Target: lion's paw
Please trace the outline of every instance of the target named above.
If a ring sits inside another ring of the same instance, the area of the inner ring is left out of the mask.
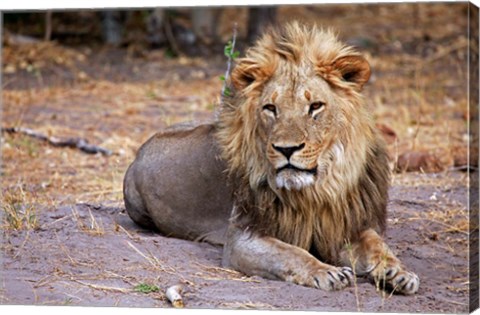
[[[313,275],[313,286],[317,288],[329,291],[334,290],[339,290],[344,288],[348,286],[353,283],[354,274],[351,268],[347,267],[332,267],[325,270],[320,270]]]
[[[402,270],[398,272],[388,281],[391,287],[394,292],[398,292],[402,294],[409,295],[415,294],[418,291],[420,283],[419,277],[414,273]]]
[[[415,273],[403,270],[401,266],[397,265],[393,265],[383,269],[378,268],[371,273],[374,280],[377,284],[388,289],[392,290],[393,292],[408,295],[414,294],[418,291],[420,283],[419,277]]]

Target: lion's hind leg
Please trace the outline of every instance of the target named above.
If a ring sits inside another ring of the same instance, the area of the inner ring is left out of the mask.
[[[143,197],[139,192],[136,184],[134,175],[135,169],[135,164],[132,164],[128,169],[125,176],[123,189],[124,201],[125,207],[128,214],[133,221],[144,228],[153,229],[155,228],[155,226],[149,215],[144,203]]]
[[[357,241],[347,245],[342,254],[342,261],[346,264],[350,265],[355,271],[357,275],[366,275],[371,279],[380,287],[391,290],[396,293],[408,295],[415,294],[419,288],[420,280],[416,274],[407,270],[397,257],[391,251],[380,236],[374,230],[370,229],[361,233],[360,237]]]

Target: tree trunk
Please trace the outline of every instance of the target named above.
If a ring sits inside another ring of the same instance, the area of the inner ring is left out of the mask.
[[[201,43],[208,46],[216,41],[216,30],[219,12],[219,9],[210,8],[198,8],[192,9],[191,15],[192,23],[192,29],[195,35],[197,40]]]
[[[275,24],[276,14],[276,7],[253,7],[249,9],[247,37],[248,44],[253,44],[254,42],[264,30],[268,26]]]

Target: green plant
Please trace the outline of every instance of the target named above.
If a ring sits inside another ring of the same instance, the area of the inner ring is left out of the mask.
[[[227,43],[224,48],[224,55],[228,58],[234,59],[238,58],[239,54],[240,54],[239,51],[234,51],[234,46],[235,38],[232,42],[232,40]]]
[[[139,284],[134,287],[134,291],[147,294],[150,293],[159,291],[159,287],[154,285],[150,285],[145,283],[140,283],[142,284]]]
[[[223,85],[221,95],[223,101],[223,97],[228,97],[232,95],[231,90],[228,84],[231,68],[232,61],[233,61],[238,57],[240,53],[237,51],[235,51],[235,44],[237,32],[236,31],[236,25],[234,26],[233,35],[233,39],[230,41],[228,41],[224,48],[224,54],[227,58],[227,69],[225,73],[225,75],[220,76],[220,80],[223,81]]]

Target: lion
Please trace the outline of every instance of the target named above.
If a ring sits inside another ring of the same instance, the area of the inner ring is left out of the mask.
[[[217,120],[207,123],[176,126],[155,135],[140,148],[136,158],[127,171],[124,182],[124,196],[126,209],[131,218],[140,225],[158,230],[165,235],[192,240],[200,240],[223,245],[223,265],[245,273],[326,290],[338,290],[353,284],[355,276],[364,276],[394,292],[409,295],[418,292],[420,281],[416,274],[407,270],[382,239],[386,224],[386,211],[390,173],[385,145],[375,126],[361,92],[370,75],[370,66],[366,59],[353,48],[342,44],[332,31],[293,22],[278,29],[271,28],[237,61],[230,78],[231,93],[221,103]]]

